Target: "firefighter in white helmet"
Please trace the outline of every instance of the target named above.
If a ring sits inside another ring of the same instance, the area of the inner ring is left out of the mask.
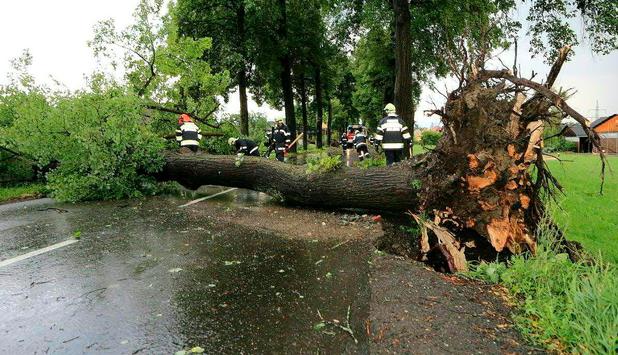
[[[384,109],[386,116],[379,123],[377,129],[376,139],[381,145],[386,157],[387,165],[391,165],[396,162],[400,161],[403,154],[404,144],[405,141],[410,142],[411,136],[407,127],[401,117],[397,115],[395,106],[391,103],[388,103]]]

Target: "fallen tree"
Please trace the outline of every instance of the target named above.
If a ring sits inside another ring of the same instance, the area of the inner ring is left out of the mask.
[[[398,165],[373,169],[341,168],[331,173],[307,175],[302,167],[247,156],[240,163],[232,156],[188,155],[167,154],[165,167],[158,177],[163,180],[175,180],[190,188],[211,184],[246,188],[278,195],[289,201],[302,205],[411,211],[424,230],[420,242],[425,258],[435,255],[443,257],[451,271],[466,270],[466,254],[473,249],[490,249],[495,252],[518,253],[527,250],[534,252],[536,247],[535,232],[545,213],[545,198],[561,187],[545,166],[542,149],[543,123],[553,115],[552,108],[575,119],[583,126],[593,143],[598,146],[599,138],[586,124],[584,117],[576,112],[551,88],[569,51],[567,46],[561,51],[544,84],[518,77],[507,69],[497,71],[483,70],[467,62],[466,76],[461,75],[459,87],[448,95],[446,106],[430,112],[440,116],[444,126],[444,135],[435,150]]]
[[[172,153],[167,155],[165,168],[157,177],[162,180],[174,180],[191,189],[208,184],[245,188],[264,192],[281,197],[291,203],[309,206],[319,206],[335,208],[356,208],[380,210],[404,211],[418,204],[418,189],[412,186],[410,182],[420,178],[408,164],[404,164],[390,168],[360,169],[339,169],[331,173],[306,175],[304,166],[291,165],[256,157],[243,157],[241,164],[235,156],[228,156],[201,154],[180,154]]]

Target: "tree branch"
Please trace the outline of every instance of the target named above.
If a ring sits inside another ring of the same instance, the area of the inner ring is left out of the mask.
[[[605,169],[607,160],[602,148],[599,135],[595,131],[588,127],[586,118],[568,105],[564,99],[554,92],[547,86],[527,79],[516,77],[507,70],[481,70],[479,77],[480,80],[485,80],[493,78],[500,78],[508,80],[514,84],[523,86],[535,90],[536,93],[547,99],[553,106],[561,110],[577,121],[582,127],[595,148],[599,151],[602,163],[601,180],[602,179],[600,193],[602,194],[605,177]]]
[[[206,125],[213,128],[220,128],[220,123],[214,124],[210,123],[206,120],[219,109],[219,105],[217,105],[209,112],[204,116],[199,116],[194,113],[190,113],[180,110],[173,108],[171,108],[156,104],[147,104],[146,106],[147,108],[163,112],[178,114],[186,114],[188,115],[197,121]]]
[[[557,59],[550,70],[545,83],[545,87],[551,88],[553,85],[563,65],[566,60],[571,49],[571,45],[568,45],[563,47],[559,50],[559,54]]]

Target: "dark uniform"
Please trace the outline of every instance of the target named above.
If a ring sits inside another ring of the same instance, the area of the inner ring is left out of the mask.
[[[189,148],[192,152],[197,152],[199,146],[199,142],[202,137],[200,128],[194,123],[189,121],[190,122],[184,122],[177,127],[176,134],[176,139],[180,144],[181,147],[185,147]]]
[[[235,147],[238,154],[242,154],[250,156],[260,156],[259,151],[259,149],[257,145],[254,141],[246,139],[239,139],[235,141]]]
[[[348,149],[347,133],[345,132],[341,135],[340,139],[340,143],[342,148],[342,153],[345,157],[346,151],[346,149]]]
[[[359,159],[361,162],[364,158],[369,156],[367,143],[367,139],[364,133],[358,130],[355,134],[353,142],[355,148],[358,154]]]
[[[272,128],[270,129],[265,132],[265,136],[266,140],[264,144],[267,148],[265,155],[266,158],[269,158],[271,153],[275,149],[273,137],[274,133],[274,127],[270,127]]]
[[[274,143],[276,155],[277,160],[284,161],[284,155],[286,148],[291,142],[291,134],[288,128],[284,123],[275,125],[272,137]]]
[[[380,141],[383,150],[384,150],[387,162],[387,165],[391,165],[395,162],[401,161],[401,157],[404,149],[404,140],[410,141],[411,137],[408,128],[403,121],[398,115],[391,113],[379,122],[376,136],[376,140]]]

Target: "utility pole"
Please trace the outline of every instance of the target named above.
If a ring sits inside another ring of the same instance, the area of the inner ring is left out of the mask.
[[[608,110],[599,108],[599,104],[597,99],[595,109],[590,110],[590,111],[594,111],[595,115],[594,116],[594,120],[597,120],[601,117],[600,114],[602,110],[604,112]]]

